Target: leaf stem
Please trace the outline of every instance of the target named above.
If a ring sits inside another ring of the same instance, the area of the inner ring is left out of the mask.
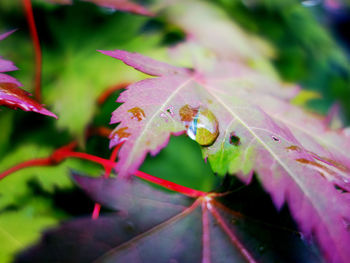
[[[35,55],[35,74],[34,91],[34,95],[37,101],[41,102],[41,82],[42,60],[42,55],[41,50],[40,43],[35,22],[33,12],[32,5],[30,0],[22,0],[25,11],[26,17],[29,27],[30,33],[33,43]]]
[[[52,162],[50,157],[48,158],[40,158],[27,161],[21,163],[12,167],[9,169],[5,171],[0,174],[0,180],[4,178],[10,174],[15,172],[24,168],[35,166],[45,166],[52,165]]]
[[[108,88],[104,91],[101,94],[97,100],[97,103],[100,105],[102,105],[114,92],[119,90],[124,89],[129,85],[132,84],[128,82],[124,82],[112,86]]]
[[[97,219],[99,217],[101,206],[100,204],[96,202],[94,206],[93,212],[92,215],[92,219]],[[115,161],[117,157],[118,152],[122,144],[123,143],[120,143],[114,148],[110,156],[110,159],[108,160],[115,162]],[[107,167],[106,169],[105,167],[105,172],[104,177],[107,178],[109,177],[111,172],[113,168],[111,167]]]
[[[172,190],[176,192],[181,193],[187,196],[195,198],[203,196],[205,196],[209,193],[197,190],[180,185],[167,180],[150,175],[141,171],[135,171],[134,175],[145,180],[161,186],[170,190]]]
[[[0,174],[0,180],[4,178],[10,174],[19,170],[27,167],[38,166],[48,166],[55,165],[61,162],[67,158],[72,157],[86,160],[100,164],[105,170],[105,177],[109,177],[112,169],[117,166],[118,163],[114,161],[117,157],[117,153],[121,144],[116,147],[112,153],[110,159],[105,159],[97,156],[82,152],[77,152],[73,151],[77,144],[75,141],[74,141],[60,148],[53,152],[51,156],[46,158],[40,158],[27,161],[21,163],[7,170]],[[183,186],[167,180],[150,175],[141,171],[137,171],[133,174],[140,178],[173,191],[184,194],[185,195],[194,198],[206,196],[208,193]],[[99,213],[94,210],[95,215]],[[96,211],[99,209],[96,207]]]

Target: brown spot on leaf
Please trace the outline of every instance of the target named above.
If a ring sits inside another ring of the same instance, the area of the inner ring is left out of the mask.
[[[339,162],[336,161],[326,157],[322,157],[313,152],[309,151],[305,151],[308,153],[314,158],[324,163],[332,166],[338,169],[343,172],[350,173],[350,169],[344,165]],[[290,145],[292,146],[286,147],[287,150],[293,151],[302,152],[302,148],[298,146],[294,145]],[[300,160],[302,160],[301,158]]]
[[[344,172],[349,173],[350,173],[350,172],[349,168],[342,164],[336,161],[325,157],[321,157],[321,159],[335,167]]]
[[[125,131],[129,128],[128,127],[124,127],[119,129],[118,129],[111,134],[111,138],[116,139],[117,139],[119,143],[120,142],[124,141],[132,134]]]
[[[191,122],[198,112],[198,109],[193,108],[187,104],[180,108],[179,112],[181,119],[181,121],[186,122]]]
[[[135,107],[130,109],[129,108],[128,112],[132,113],[132,117],[130,118],[135,119],[137,119],[139,121],[143,120],[145,118],[145,114],[143,110],[142,109],[138,107]]]
[[[298,146],[294,145],[290,145],[292,146],[286,147],[287,150],[300,152],[303,150]]]
[[[323,165],[314,161],[312,161],[302,158],[298,159],[296,159],[297,162],[308,165],[316,167],[321,169],[325,172],[329,174],[330,174],[334,175],[335,173],[331,170]]]

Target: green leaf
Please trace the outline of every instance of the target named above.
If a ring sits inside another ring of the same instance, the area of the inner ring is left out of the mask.
[[[72,183],[69,174],[69,169],[72,168],[84,171],[89,171],[91,170],[100,171],[100,168],[93,164],[76,159],[69,159],[56,166],[49,166],[31,167],[25,168],[9,175],[1,180],[0,181],[0,210],[6,207],[16,205],[21,205],[26,198],[31,198],[31,190],[27,184],[33,180],[37,180],[44,191],[51,193],[57,188],[63,189],[71,187]],[[52,149],[48,147],[41,147],[34,144],[26,144],[19,147],[6,155],[0,162],[0,171],[2,172],[24,161],[50,156]]]
[[[52,209],[52,203],[42,198],[32,198],[30,202],[20,209],[7,211],[0,213],[0,243],[1,245],[0,262],[6,263],[11,262],[16,253],[35,241],[40,237],[40,233],[45,229],[56,225],[59,219],[61,219],[65,217],[63,213]]]

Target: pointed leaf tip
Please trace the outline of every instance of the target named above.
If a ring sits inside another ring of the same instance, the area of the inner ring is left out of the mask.
[[[16,31],[18,30],[16,29],[12,29],[14,30],[11,30],[7,32],[0,35],[0,41],[6,38],[10,35]]]
[[[138,53],[121,50],[115,50],[109,51],[97,50],[104,54],[122,61],[127,65],[132,67],[139,71],[152,76],[178,75],[188,75],[192,73],[191,69],[174,66],[167,63],[158,61],[146,56],[144,56]]]
[[[21,88],[19,88],[16,82],[0,82],[0,106],[3,105],[13,109],[21,108],[24,111],[32,111],[41,114],[56,118],[57,119],[56,115],[43,107],[44,106],[28,96],[32,95]],[[8,75],[3,74],[6,76]]]

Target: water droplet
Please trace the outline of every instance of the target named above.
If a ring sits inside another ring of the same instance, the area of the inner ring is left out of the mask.
[[[278,137],[274,136],[272,136],[272,139],[277,142],[281,141],[280,140]]]
[[[143,120],[145,118],[145,114],[143,110],[142,109],[138,107],[135,107],[128,110],[128,113],[129,111],[132,115],[131,119],[137,119],[139,121]]]
[[[208,146],[214,143],[219,134],[218,124],[217,120],[215,116],[211,111],[206,108],[202,107],[196,108],[192,108],[187,104],[180,109],[179,113],[182,121],[187,129],[187,135],[192,139],[196,141],[203,146]]]
[[[346,182],[346,184],[349,183],[349,180],[344,178],[343,180],[345,184]]]
[[[241,142],[240,143],[240,138],[233,132],[232,131],[230,135],[229,142],[230,144],[235,146],[239,146]]]

